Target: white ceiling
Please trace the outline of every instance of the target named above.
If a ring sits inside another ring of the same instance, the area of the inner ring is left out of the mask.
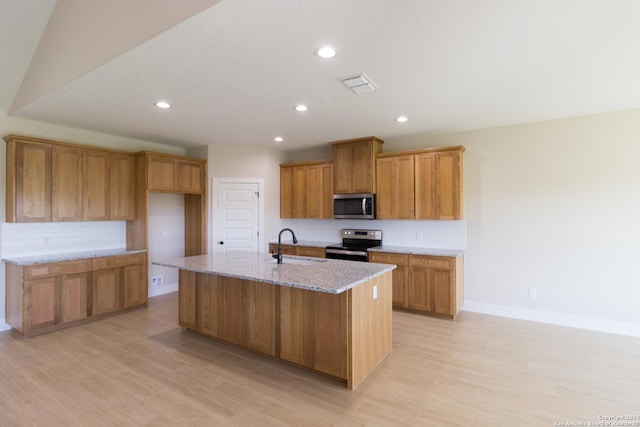
[[[11,115],[185,147],[217,144],[276,145],[272,139],[280,134],[286,141],[276,146],[287,150],[331,141],[373,135],[386,139],[412,134],[449,132],[636,108],[640,108],[640,0],[224,0],[29,103],[15,108]],[[42,17],[51,12],[52,1],[2,0],[0,15],[23,13],[16,3],[39,9],[39,18],[20,24],[21,34],[9,33],[5,25],[0,25],[0,38],[11,37],[23,50],[2,45],[0,53],[18,68],[34,50],[32,39],[43,32]],[[378,91],[355,95],[342,86],[336,79],[363,71],[379,87]],[[0,106],[7,112],[20,83],[2,78]],[[338,55],[330,61],[315,57],[313,51],[327,42],[335,47]],[[169,110],[158,110],[152,103],[165,98],[174,106]],[[310,110],[301,114],[292,109],[296,103],[306,103]],[[402,114],[410,118],[406,124],[397,124],[393,118]]]

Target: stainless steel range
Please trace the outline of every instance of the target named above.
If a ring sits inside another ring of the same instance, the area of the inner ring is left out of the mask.
[[[326,247],[326,258],[368,262],[368,249],[374,247],[382,245],[382,230],[352,229],[341,229],[342,244],[334,245],[330,245]]]

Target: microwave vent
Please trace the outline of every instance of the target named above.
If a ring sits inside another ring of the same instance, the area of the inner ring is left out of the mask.
[[[338,80],[355,94],[359,94],[363,93],[377,90],[379,88],[365,75],[361,73],[359,74],[353,75],[340,78]]]

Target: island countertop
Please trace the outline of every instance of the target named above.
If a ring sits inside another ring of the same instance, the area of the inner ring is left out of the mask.
[[[270,254],[242,252],[231,252],[229,253],[216,253],[154,262],[152,264],[185,270],[231,277],[335,294],[341,293],[373,278],[395,269],[396,265],[347,261],[330,259],[293,256],[283,256],[283,264],[277,264]]]

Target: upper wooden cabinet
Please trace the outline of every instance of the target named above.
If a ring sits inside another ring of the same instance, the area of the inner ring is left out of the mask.
[[[183,158],[175,156],[154,153],[147,155],[147,174],[148,190],[153,191],[162,191],[195,194],[203,193],[204,189],[204,167],[205,161]]]
[[[378,155],[376,165],[378,177],[376,192],[377,218],[382,219],[457,220],[462,218],[462,157],[463,147],[447,147]]]
[[[371,193],[375,191],[376,185],[375,164],[376,154],[381,153],[383,141],[375,136],[363,138],[332,142],[333,148],[334,184],[333,192],[337,194],[362,193]]]
[[[89,149],[84,146],[21,136],[10,135],[5,138],[7,145],[7,170],[6,217],[8,222],[44,222],[110,220],[135,220],[135,159],[133,155],[104,149]]]
[[[333,217],[333,188],[332,161],[318,161],[301,163],[281,165],[280,196],[280,218],[309,218],[328,219]]]

